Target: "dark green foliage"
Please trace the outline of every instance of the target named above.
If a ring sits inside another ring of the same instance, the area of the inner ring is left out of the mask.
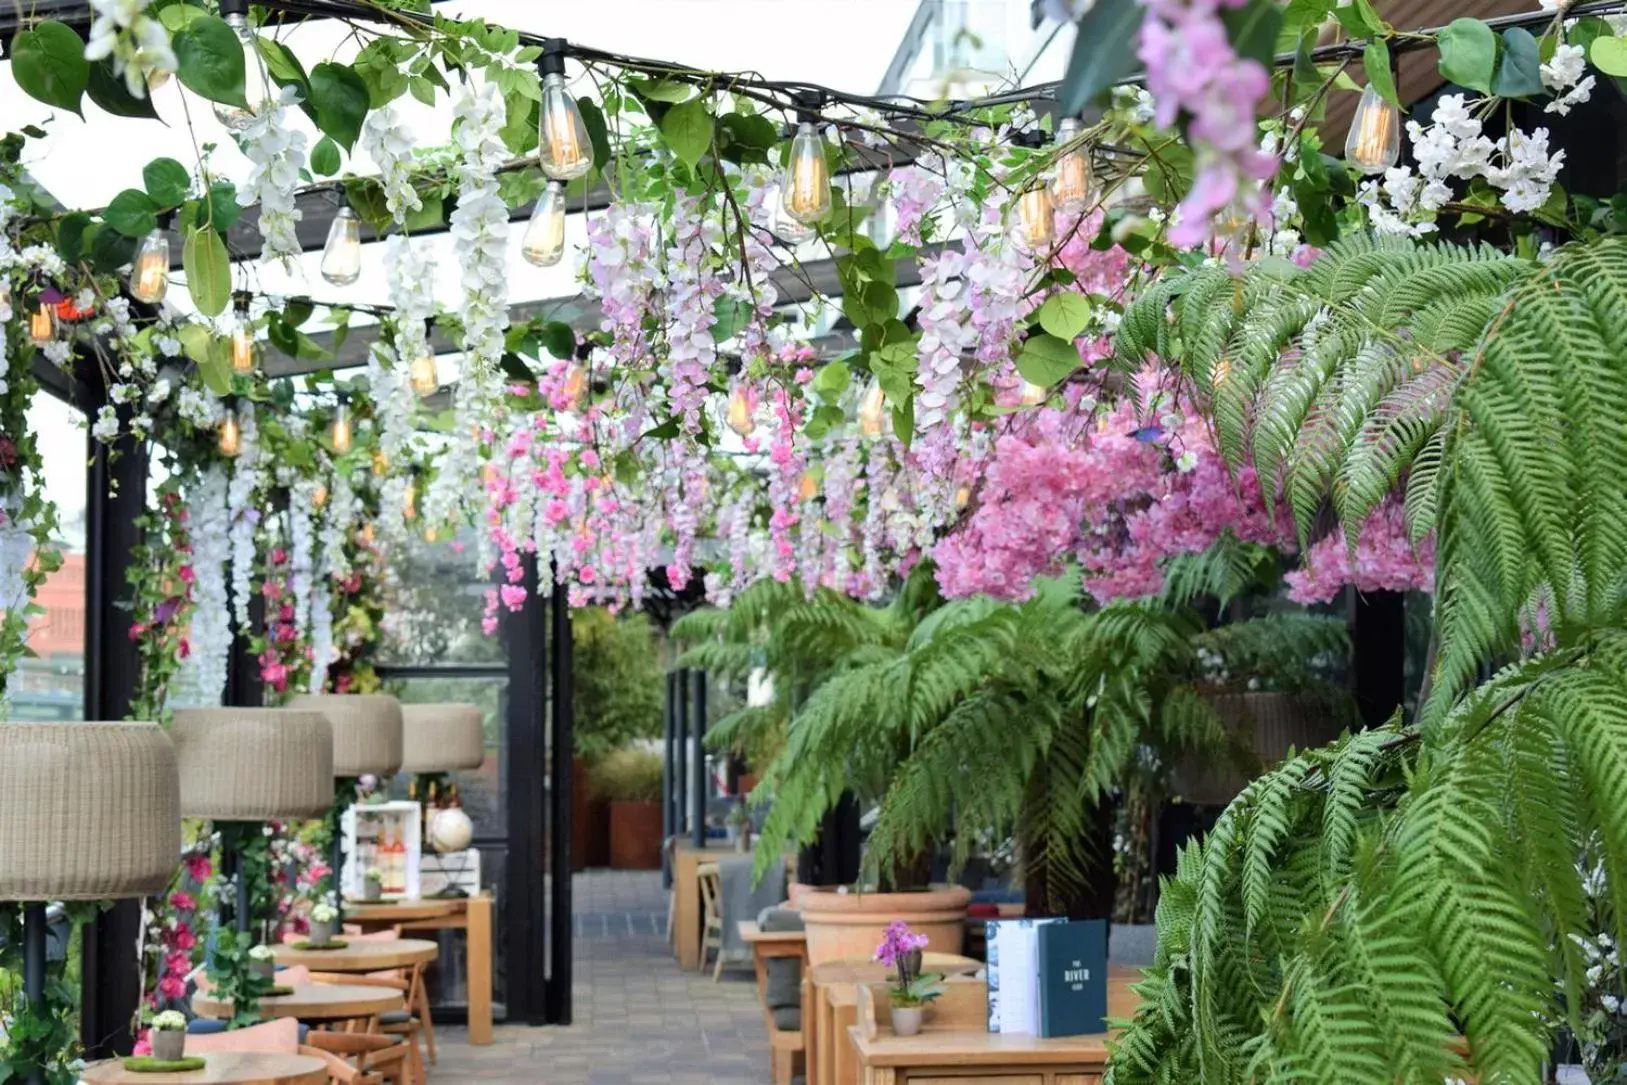
[[[572,661],[576,753],[592,763],[618,748],[637,741],[661,737],[664,672],[654,630],[644,613],[616,616],[601,608],[585,608],[572,611],[573,656]]]

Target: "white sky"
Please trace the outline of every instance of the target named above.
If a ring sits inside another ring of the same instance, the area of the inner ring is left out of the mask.
[[[437,11],[458,18],[474,18],[621,53],[724,71],[753,70],[770,79],[805,80],[859,93],[874,93],[917,7],[916,0],[455,0],[437,6]],[[50,137],[29,143],[25,164],[36,180],[68,207],[99,208],[124,187],[142,188],[141,168],[154,157],[169,156],[193,168],[202,144],[218,143],[212,161],[215,171],[240,181],[248,164],[214,118],[210,106],[172,81],[154,93],[155,108],[170,124],[110,117],[86,100],[86,120],[42,105],[22,92],[11,79],[9,63],[0,63],[0,131],[39,123]],[[36,406],[29,419],[41,437],[49,495],[58,503],[65,526],[83,519],[85,444],[83,431],[67,424],[75,413],[53,403]],[[360,281],[347,288],[330,287],[316,272],[319,253],[309,254],[292,276],[274,268],[256,268],[257,288],[267,292],[309,294],[321,300],[386,303],[385,273],[376,254],[369,252]],[[512,228],[510,300],[563,296],[575,292],[575,261],[568,259],[552,269],[536,269],[517,257],[522,222]],[[327,58],[350,59],[358,47],[334,24],[308,23],[282,36],[308,69]],[[425,145],[439,145],[448,139],[450,105],[431,110],[408,97],[395,103]],[[437,300],[448,308],[457,304],[458,278],[448,235],[430,241],[437,266]],[[566,245],[576,248],[586,241],[581,216],[571,216]],[[168,294],[179,309],[189,307],[179,276]],[[296,116],[314,144],[319,136],[301,114]],[[363,159],[353,171],[376,172]]]

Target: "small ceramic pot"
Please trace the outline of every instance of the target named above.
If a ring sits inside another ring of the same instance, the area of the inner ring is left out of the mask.
[[[906,1007],[894,1006],[891,1012],[893,1033],[900,1037],[909,1037],[917,1035],[921,1031],[924,1015],[924,1006]]]
[[[153,1058],[164,1061],[177,1061],[184,1057],[186,1034],[183,1030],[152,1030],[148,1036]]]
[[[312,945],[325,945],[334,940],[336,933],[336,920],[317,921],[313,919],[310,923],[308,939]]]
[[[381,899],[381,882],[376,879],[367,878],[363,880],[362,900],[366,901],[377,901]]]
[[[749,830],[738,830],[734,841],[736,853],[748,853],[752,850],[751,835]]]

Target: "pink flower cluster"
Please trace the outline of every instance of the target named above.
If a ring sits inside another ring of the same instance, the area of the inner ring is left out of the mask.
[[[1183,111],[1191,119],[1187,130],[1196,148],[1198,172],[1191,190],[1178,207],[1178,218],[1168,234],[1171,244],[1184,248],[1200,245],[1212,235],[1215,217],[1234,205],[1255,219],[1266,213],[1270,196],[1255,184],[1275,176],[1277,161],[1260,150],[1255,108],[1270,89],[1269,75],[1259,62],[1239,57],[1230,43],[1218,9],[1243,7],[1247,0],[1142,0],[1148,12],[1141,30],[1138,54],[1147,68],[1147,87],[1154,97],[1156,124],[1167,129]]]
[[[929,944],[928,936],[912,931],[904,920],[895,920],[887,927],[882,941],[878,946],[874,954],[874,960],[888,967],[893,967],[904,957],[917,951],[924,951]]]
[[[1358,591],[1433,591],[1434,569],[1434,536],[1428,534],[1415,546],[1409,538],[1401,501],[1391,498],[1375,509],[1362,526],[1353,557],[1342,527],[1310,546],[1302,557],[1300,568],[1285,575],[1290,600],[1304,604],[1330,602],[1346,584],[1354,585]]]

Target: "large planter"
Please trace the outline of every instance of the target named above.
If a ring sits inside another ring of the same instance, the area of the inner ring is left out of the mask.
[[[594,792],[590,775],[581,757],[572,757],[572,826],[572,869],[578,872],[587,868],[601,868],[609,865],[609,803]]]
[[[913,931],[928,937],[927,952],[961,954],[971,890],[958,886],[938,886],[928,890],[894,893],[839,892],[832,888],[804,887],[798,895],[806,929],[809,963],[813,965],[848,959],[871,959],[889,924],[903,919]]]
[[[661,806],[659,802],[636,802],[614,801],[609,804],[609,858],[611,868],[647,870],[661,868],[662,822]]]
[[[1342,726],[1314,703],[1280,691],[1206,694],[1207,698],[1243,750],[1251,752],[1262,772],[1283,760],[1291,747],[1301,750],[1330,743],[1338,738]],[[1205,760],[1189,756],[1177,767],[1172,780],[1173,793],[1189,804],[1217,806],[1229,803],[1256,775],[1234,764],[1212,758]]]

